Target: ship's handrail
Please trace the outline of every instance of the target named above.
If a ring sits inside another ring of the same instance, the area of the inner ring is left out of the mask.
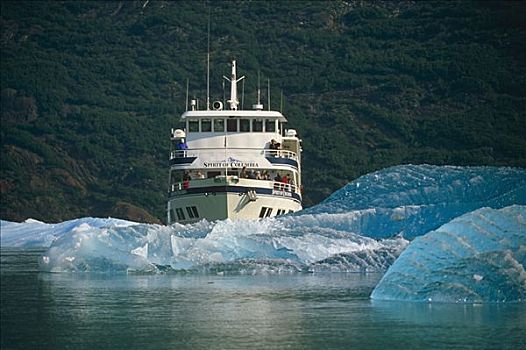
[[[226,179],[224,175],[208,179],[192,179],[188,181],[177,182],[171,185],[169,190],[170,194],[183,194],[189,189],[204,187],[208,187],[220,184],[227,185],[235,185],[244,186],[248,188],[255,187],[265,187],[277,191],[281,191],[293,193],[301,193],[301,188],[295,184],[289,183],[285,183],[272,180],[248,179],[241,179],[236,176],[228,176]]]
[[[285,158],[289,159],[298,160],[297,153],[287,150],[281,150],[261,148],[241,148],[229,147],[227,148],[191,148],[184,150],[172,150],[170,154],[170,160],[177,158],[193,157],[197,157],[204,153],[210,153],[219,154],[219,152],[232,151],[236,151],[240,154],[249,155],[255,156],[256,154],[260,156]]]

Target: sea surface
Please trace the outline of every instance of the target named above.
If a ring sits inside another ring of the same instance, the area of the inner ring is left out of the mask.
[[[293,273],[248,275],[182,274],[133,275],[122,273],[47,273],[38,271],[38,258],[45,252],[41,250],[3,248],[0,252],[1,288],[1,349],[522,349],[526,348],[526,303],[497,303],[475,304],[397,302],[379,302],[370,300],[370,294],[381,277],[382,273]]]

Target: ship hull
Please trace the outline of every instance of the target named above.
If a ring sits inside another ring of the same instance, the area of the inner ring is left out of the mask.
[[[168,219],[169,223],[177,222],[185,224],[198,221],[204,218],[210,221],[227,219],[228,218],[233,220],[254,219],[277,216],[301,210],[301,195],[283,186],[278,188],[274,183],[271,187],[251,187],[235,185],[193,187],[173,194],[168,201]]]

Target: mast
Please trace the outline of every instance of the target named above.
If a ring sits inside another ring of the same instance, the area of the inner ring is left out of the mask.
[[[239,102],[237,98],[237,89],[236,68],[236,61],[234,60],[233,59],[232,63],[231,84],[230,100],[228,101],[230,104],[230,108],[233,110],[237,110],[237,106],[239,105]]]
[[[233,110],[237,110],[239,103],[239,101],[237,97],[237,83],[246,77],[244,76],[240,77],[242,78],[237,79],[236,68],[236,62],[234,59],[232,62],[232,68],[231,77],[230,79],[224,76],[222,77],[225,79],[231,82],[231,86],[230,99],[226,101],[230,104],[230,109]]]

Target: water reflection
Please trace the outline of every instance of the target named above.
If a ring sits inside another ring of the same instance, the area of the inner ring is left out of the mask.
[[[312,343],[311,335],[321,330],[330,331],[331,319],[324,319],[325,324],[319,324],[316,315],[322,312],[332,312],[346,318],[345,314],[341,314],[335,304],[355,299],[365,300],[380,276],[347,275],[343,274],[276,276],[214,276],[210,275],[178,276],[140,276],[93,274],[38,274],[47,305],[52,305],[52,312],[48,313],[46,323],[59,325],[64,318],[70,320],[69,329],[74,325],[83,325],[81,331],[98,347],[107,347],[134,339],[133,343],[148,347],[153,335],[156,341],[175,346],[201,347],[205,344],[221,344],[225,347],[247,348],[257,344],[277,344],[294,346]]]
[[[340,273],[242,276],[190,275],[60,274],[37,273],[36,254],[23,254],[1,251],[1,348],[78,349],[111,349],[120,348],[163,349],[226,349],[313,348],[328,349],[369,348],[373,349],[450,348],[520,348],[526,341],[526,304],[484,305],[428,304],[369,301],[369,296],[381,275],[344,274]]]
[[[415,302],[402,302],[380,301],[372,300],[371,303],[376,313],[384,317],[417,325],[430,325],[447,323],[453,326],[466,323],[485,325],[501,325],[506,322],[510,322],[519,325],[526,326],[526,304],[522,303],[516,303],[500,304],[496,303],[486,304],[423,303]]]
[[[484,344],[485,348],[516,348],[526,343],[526,303],[492,304],[464,304],[442,303],[395,302],[387,301],[379,301],[373,300],[371,304],[375,322],[385,322],[396,325],[402,342],[404,337],[408,336],[412,338],[416,335],[414,330],[423,329],[426,335],[422,340],[422,344],[426,347],[450,347],[456,344]]]

